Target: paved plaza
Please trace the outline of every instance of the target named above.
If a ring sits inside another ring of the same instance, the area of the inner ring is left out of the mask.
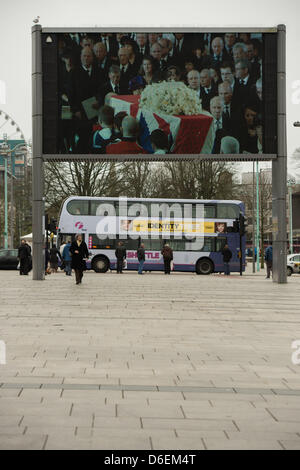
[[[291,276],[287,284],[279,285],[265,279],[264,271],[252,276],[250,265],[245,275],[225,277],[221,275],[201,276],[177,273],[167,277],[162,273],[147,273],[141,276],[131,272],[122,275],[86,273],[82,285],[76,286],[74,277],[67,277],[62,272],[46,277],[45,281],[32,281],[32,276],[21,276],[15,271],[0,271],[0,339],[6,343],[6,365],[0,365],[0,449],[142,449],[146,450],[223,449],[300,449],[300,366],[292,363],[292,342],[300,339],[300,276]]]

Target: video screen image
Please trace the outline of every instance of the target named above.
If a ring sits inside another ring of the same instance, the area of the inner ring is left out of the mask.
[[[133,33],[75,34],[58,33],[58,118],[59,122],[58,153],[67,154],[208,154],[214,155],[223,154],[263,153],[263,125],[262,112],[264,96],[263,83],[263,34],[257,33]]]

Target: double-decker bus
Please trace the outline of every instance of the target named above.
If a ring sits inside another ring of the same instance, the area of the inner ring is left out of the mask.
[[[240,234],[238,223],[239,218],[244,215],[244,205],[242,201],[228,200],[192,200],[91,197],[72,196],[65,200],[60,211],[57,239],[58,247],[67,240],[74,239],[76,233],[81,233],[87,243],[91,258],[86,266],[99,274],[116,269],[115,249],[119,241],[123,242],[127,253],[126,270],[138,270],[137,248],[144,242],[146,258],[143,271],[164,271],[164,265],[161,253],[164,244],[168,243],[173,251],[173,271],[194,272],[198,274],[207,274],[224,271],[222,250],[226,243],[232,252],[230,266],[231,272],[245,271],[245,236]]]

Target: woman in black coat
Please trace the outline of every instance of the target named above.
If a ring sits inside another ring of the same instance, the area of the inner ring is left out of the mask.
[[[80,284],[82,282],[83,272],[86,268],[86,263],[84,259],[89,257],[88,249],[86,243],[83,241],[81,233],[75,236],[75,240],[72,244],[69,250],[72,256],[72,268],[74,269],[75,273],[76,280],[76,284]]]

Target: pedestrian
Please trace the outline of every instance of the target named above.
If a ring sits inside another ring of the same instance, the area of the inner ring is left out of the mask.
[[[72,274],[72,266],[71,268],[72,261],[72,257],[70,253],[71,243],[72,242],[68,241],[67,242],[64,246],[63,252],[62,253],[62,257],[64,262],[65,268],[65,274],[71,276]]]
[[[162,251],[161,252],[162,256],[163,255],[164,262],[164,266],[165,274],[170,274],[171,270],[171,262],[173,259],[173,251],[169,245],[169,244],[166,243],[164,246]]]
[[[267,268],[267,274],[266,279],[270,279],[270,275],[272,270],[272,244],[270,244],[267,248],[265,252],[265,258],[264,258],[266,262]]]
[[[84,258],[88,259],[89,255],[88,249],[86,244],[83,240],[82,234],[78,234],[75,237],[75,241],[71,245],[70,250],[69,250],[72,256],[72,261],[71,266],[75,271],[76,283],[77,285],[82,283],[83,273],[86,269],[86,263]]]
[[[62,262],[62,258],[60,253],[55,244],[53,244],[51,249],[50,250],[50,263],[51,273],[57,273],[58,267],[58,256]]]
[[[21,244],[18,250],[18,258],[20,265],[20,275],[27,275],[30,270],[31,258],[31,250],[30,246],[26,243],[25,239],[21,239]]]
[[[229,263],[232,257],[232,253],[228,246],[228,244],[226,244],[223,249],[222,251],[224,267],[224,274],[226,275],[230,275],[230,265]]]
[[[48,265],[50,260],[50,256],[48,246],[46,243],[45,248],[45,275],[49,274],[52,272],[49,269]]]
[[[124,260],[126,259],[126,249],[122,241],[118,242],[118,245],[115,251],[115,255],[117,259],[117,273],[121,273],[122,274]]]
[[[138,274],[143,274],[143,266],[145,262],[145,247],[144,243],[141,243],[141,244],[137,251],[138,261],[139,261]]]

